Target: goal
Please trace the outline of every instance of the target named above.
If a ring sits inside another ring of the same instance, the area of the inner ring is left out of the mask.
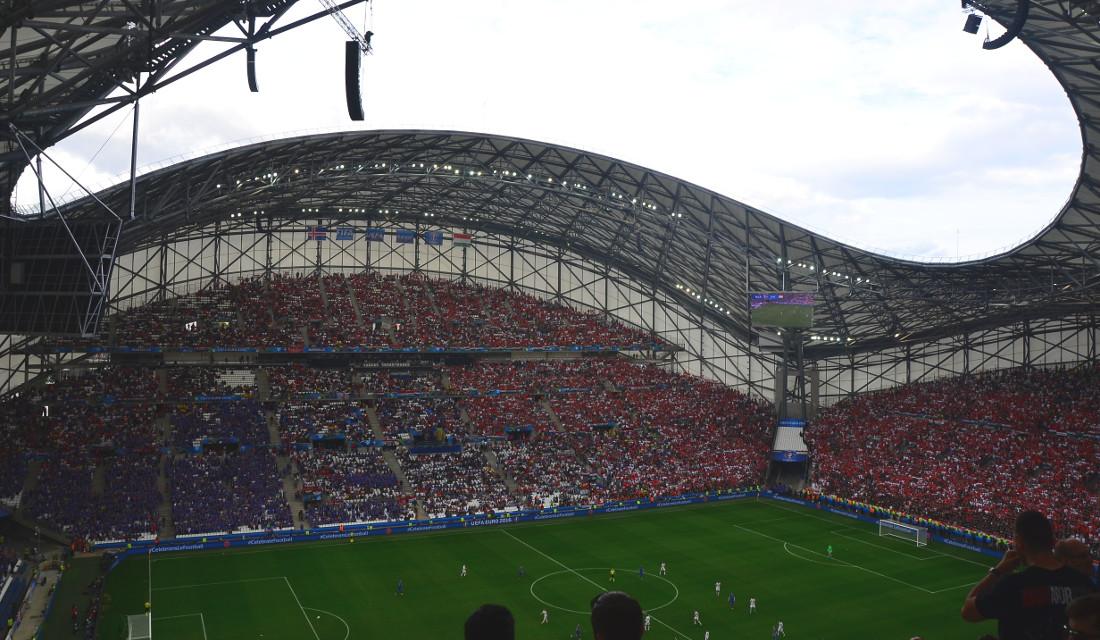
[[[132,615],[127,616],[128,628],[128,632],[127,636],[128,640],[151,640],[151,613],[144,613],[146,614]]]
[[[914,543],[917,547],[927,546],[929,538],[928,530],[924,527],[903,523],[888,519],[878,520],[880,537],[893,537],[905,540]]]

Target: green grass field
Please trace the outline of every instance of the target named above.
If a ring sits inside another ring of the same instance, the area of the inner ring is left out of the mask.
[[[506,604],[517,618],[517,638],[565,640],[579,621],[587,638],[592,637],[586,612],[590,598],[603,589],[622,589],[637,597],[655,619],[648,638],[701,638],[709,628],[712,640],[770,638],[771,624],[783,619],[789,638],[840,639],[973,639],[994,627],[963,624],[958,613],[967,588],[984,574],[992,559],[943,545],[918,548],[903,541],[879,537],[872,525],[780,502],[748,500],[577,519],[335,542],[172,554],[128,558],[110,575],[107,587],[111,604],[99,627],[103,640],[124,639],[125,614],[141,612],[151,581],[154,640],[346,640],[364,638],[461,638],[464,618],[481,603]],[[667,580],[655,575],[662,560],[669,565]],[[406,583],[406,596],[394,595],[398,577]],[[757,614],[747,614],[748,598],[758,598]],[[550,610],[550,625],[538,624],[542,608]],[[692,626],[692,609],[700,610],[703,626]],[[618,568],[617,583],[608,583],[608,567]],[[738,597],[734,611],[726,604],[730,590]],[[714,597],[714,581],[722,582],[722,597]],[[825,545],[834,546],[834,560],[824,556]],[[467,578],[458,576],[463,562],[470,568]]]

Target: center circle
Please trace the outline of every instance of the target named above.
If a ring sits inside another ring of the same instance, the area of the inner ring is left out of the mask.
[[[650,613],[668,607],[678,599],[679,591],[675,583],[657,574],[647,574],[643,579],[637,572],[616,568],[618,580],[614,583],[609,582],[607,578],[610,567],[592,567],[588,568],[569,569],[548,573],[531,582],[530,589],[531,596],[542,604],[553,609],[583,615],[591,614],[589,610],[580,610],[558,605],[540,596],[535,588],[542,583],[545,591],[545,581],[552,581],[556,576],[569,575],[575,581],[579,580],[604,591],[623,590],[642,601],[636,588],[632,591],[631,586],[640,586],[645,582],[656,580],[664,583],[671,587],[673,592],[671,599],[655,607],[642,607],[645,612]],[[596,573],[596,577],[588,577],[585,573]]]

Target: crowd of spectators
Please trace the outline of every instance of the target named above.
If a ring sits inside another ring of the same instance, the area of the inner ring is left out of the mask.
[[[603,391],[575,392],[549,395],[549,402],[563,429],[571,432],[585,429],[591,425],[602,425],[613,424],[622,425],[630,423],[629,410],[622,394]]]
[[[273,399],[290,399],[304,397],[349,398],[360,391],[362,385],[355,382],[353,371],[349,368],[318,368],[297,364],[279,367],[271,367],[267,369],[270,394]]]
[[[1100,540],[1100,513],[1094,507],[1100,488],[1100,441],[1091,435],[1096,427],[1091,415],[1100,405],[1095,384],[1096,369],[1038,371],[1006,371],[903,387],[847,400],[827,410],[804,434],[813,455],[815,488],[826,493],[1007,537],[1015,514],[1031,507],[1049,514],[1059,530],[1094,542]]]
[[[366,272],[348,276],[348,289],[354,292],[367,333],[363,336],[367,346],[388,346],[392,343],[389,331],[385,327],[401,323],[407,316],[398,284],[398,276],[391,274],[383,276],[376,272]]]
[[[174,348],[251,347],[484,347],[494,348],[581,345],[628,346],[660,342],[648,333],[622,325],[597,312],[579,310],[521,292],[450,280],[429,278],[421,274],[381,275],[377,273],[327,274],[309,273],[279,273],[214,287],[166,301],[149,303],[120,313],[112,318],[114,342],[117,346]]]
[[[147,453],[156,450],[157,437],[155,424],[159,414],[157,406],[152,404],[125,404],[97,405],[85,403],[50,405],[49,415],[41,417],[41,425],[47,436],[47,451],[73,457],[88,457],[95,448],[125,452]]]
[[[574,449],[572,439],[550,432],[541,432],[537,435],[523,439],[514,439],[494,445],[494,450],[504,472],[513,479],[522,498],[522,506],[533,508],[547,508],[566,505],[583,505],[592,503],[593,489],[599,482],[582,453]]]
[[[1100,364],[1071,367],[1002,369],[965,376],[900,386],[873,394],[874,402],[900,413],[910,413],[946,419],[981,421],[1027,430],[1044,431],[1061,431],[1100,435],[1100,399],[1095,392],[1100,386]]]
[[[401,371],[372,371],[364,370],[360,372],[365,393],[370,394],[403,393],[430,393],[440,391],[440,387],[437,372],[425,370]]]
[[[312,526],[359,522],[403,520],[410,516],[406,498],[400,495],[397,478],[386,463],[379,449],[371,447],[348,452],[318,449],[294,452],[294,459],[297,466],[300,489],[306,502],[306,516]]]
[[[29,516],[73,537],[94,541],[130,539],[155,534],[158,528],[157,508],[161,502],[156,483],[157,473],[156,456],[128,456],[116,459],[102,458],[96,466],[85,461],[50,458],[41,463],[35,486],[22,501],[22,507]],[[98,488],[93,480],[100,465],[101,483]]]
[[[533,431],[547,429],[552,426],[550,417],[538,399],[534,397],[520,394],[510,394],[497,396],[469,398],[461,401],[461,406],[465,408],[476,433],[483,435],[503,435],[508,428],[526,428]]]
[[[255,335],[258,327],[249,327],[238,314],[238,305],[248,290],[247,281],[235,287],[215,287],[195,293],[131,308],[111,318],[110,322],[115,335],[115,345],[130,347],[145,347],[149,346],[206,348],[231,345],[240,346],[248,344],[246,336]]]
[[[173,442],[176,446],[189,448],[206,440],[217,442],[230,442],[246,444],[265,444],[270,442],[266,420],[260,403],[253,400],[225,401],[177,405],[171,416]]]
[[[398,448],[398,457],[403,471],[415,495],[428,517],[453,516],[501,511],[517,502],[509,493],[503,481],[489,466],[480,448],[467,444],[459,453],[445,453],[412,455],[404,448]]]
[[[352,402],[298,401],[291,401],[283,404],[278,412],[281,435],[285,443],[308,443],[315,439],[324,440],[349,440],[357,442],[374,438],[365,411],[361,404]]]
[[[16,443],[9,441],[2,441],[0,445],[0,501],[14,498],[22,492],[27,472],[27,453],[19,448]],[[0,428],[0,438],[5,438],[5,431]]]
[[[586,358],[484,363],[446,369],[453,396],[445,393],[437,370],[419,369],[396,371],[291,365],[270,368],[267,372],[284,451],[297,450],[303,492],[310,493],[308,521],[318,524],[409,517],[414,507],[398,491],[395,479],[373,448],[346,454],[346,448],[372,438],[367,402],[374,404],[388,443],[402,442],[398,449],[416,499],[430,515],[458,514],[525,506],[593,503],[737,486],[758,481],[767,459],[768,410],[727,387],[618,358]],[[258,399],[183,401],[187,397],[252,394],[256,387],[236,382],[254,376],[215,367],[157,368],[111,367],[69,377],[36,396],[0,403],[0,431],[9,433],[0,443],[0,491],[15,494],[22,488],[30,451],[45,457],[36,489],[23,498],[30,516],[93,541],[158,533],[157,469],[164,438],[157,420],[167,416],[171,434],[167,470],[176,531],[181,534],[286,526],[290,521],[275,459],[266,451],[271,438],[264,406]],[[419,291],[425,305],[486,311],[490,305],[512,314],[511,295],[482,289],[483,303],[456,302],[468,285],[448,285],[443,294],[428,295],[429,279],[391,279],[390,284]],[[254,280],[241,285],[284,293],[266,312],[275,332],[289,316],[283,307],[306,278],[287,277],[268,282]],[[514,497],[483,455],[482,446],[495,447],[502,469],[520,488]],[[458,447],[458,452],[410,455],[405,447],[436,444]],[[349,289],[330,277],[324,284],[327,300]],[[421,394],[409,397],[356,400],[377,393]],[[240,311],[259,326],[262,313]],[[483,444],[482,436],[510,437]],[[201,445],[205,454],[183,456]],[[388,311],[396,313],[402,302],[394,300]],[[167,392],[156,392],[163,378]]]
[[[458,407],[455,401],[450,398],[423,397],[419,398],[387,399],[378,403],[377,412],[383,434],[388,438],[395,438],[404,433],[413,433],[429,439],[441,439],[445,436],[465,433],[466,429],[461,420]]]
[[[58,403],[71,403],[78,402],[98,404],[120,400],[154,400],[160,396],[156,373],[150,368],[126,366],[106,366],[97,368],[79,369],[64,372],[58,379],[44,388],[43,399]]]
[[[167,368],[167,394],[170,399],[190,399],[200,396],[230,396],[234,395],[247,396],[253,395],[255,391],[254,380],[248,384],[222,369],[211,367],[190,366]]]
[[[170,481],[172,512],[176,533],[181,535],[207,533],[288,528],[292,525],[290,508],[284,493],[282,475],[274,454],[266,449],[260,448],[223,454],[181,455],[169,460],[168,475]]]

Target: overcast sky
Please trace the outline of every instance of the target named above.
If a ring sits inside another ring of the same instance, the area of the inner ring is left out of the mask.
[[[958,0],[907,0],[899,4],[868,0],[686,0],[679,2],[608,0],[513,1],[375,0],[372,18],[356,7],[347,16],[361,29],[366,18],[376,47],[364,66],[365,123],[349,122],[343,100],[343,33],[329,17],[258,47],[259,94],[247,92],[243,52],[168,88],[142,102],[139,166],[258,137],[276,137],[305,129],[441,128],[510,135],[579,147],[666,172],[851,244],[897,255],[929,257],[974,256],[1017,244],[1046,225],[1066,201],[1079,169],[1081,146],[1079,128],[1064,92],[1040,61],[1018,42],[993,53],[981,50],[981,37],[964,34]],[[109,117],[57,146],[53,154],[84,181],[100,186],[129,167],[129,111]],[[291,17],[318,10],[315,0],[301,0]],[[18,197],[23,204],[36,199],[24,178]],[[215,52],[221,45],[205,44],[194,54]]]

